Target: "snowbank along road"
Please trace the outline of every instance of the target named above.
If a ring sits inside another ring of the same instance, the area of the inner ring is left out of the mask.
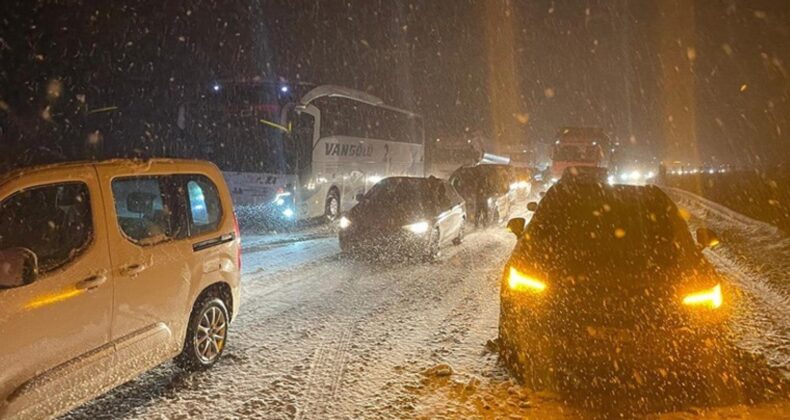
[[[328,226],[288,235],[245,235],[241,313],[230,330],[228,347],[221,362],[211,370],[188,375],[169,363],[68,414],[65,418],[305,418],[503,418],[571,418],[597,414],[550,393],[530,391],[513,382],[498,362],[494,340],[497,336],[500,273],[516,239],[502,228],[472,232],[461,246],[446,248],[436,263],[400,263],[363,261],[341,257],[334,232]],[[691,214],[692,229],[703,223],[721,233],[723,245],[705,254],[747,297],[734,322],[739,333],[737,345],[767,361],[773,374],[783,374],[790,366],[790,295],[787,274],[790,270],[790,239],[770,226],[749,219],[687,193],[672,190],[669,194]],[[669,414],[674,418],[713,414],[737,417],[780,418],[790,413],[786,395],[757,403],[709,408],[696,408]]]

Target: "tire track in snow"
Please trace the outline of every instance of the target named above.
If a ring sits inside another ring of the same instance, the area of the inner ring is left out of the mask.
[[[314,352],[307,381],[304,392],[304,405],[296,418],[317,418],[312,413],[321,407],[314,403],[322,401],[333,401],[337,393],[345,369],[345,365],[348,358],[347,350],[351,341],[351,334],[345,326],[338,326],[338,331],[332,334],[331,339],[327,340],[320,344]]]
[[[374,264],[331,256],[269,275],[259,274],[243,280],[242,312],[231,327],[225,358],[211,370],[194,374],[183,373],[171,364],[164,365],[73,413],[72,418],[112,417],[116,418],[179,417],[223,418],[234,417],[277,418],[402,417],[404,404],[413,399],[401,386],[402,374],[394,368],[407,364],[410,357],[416,365],[425,366],[434,362],[421,359],[434,345],[432,340],[454,307],[473,304],[467,297],[476,295],[476,286],[485,273],[499,271],[512,246],[511,236],[499,230],[470,233],[464,245],[444,249],[444,256],[435,264]]]

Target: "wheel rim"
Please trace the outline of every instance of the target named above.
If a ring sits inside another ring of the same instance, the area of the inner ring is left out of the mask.
[[[334,197],[330,197],[327,208],[328,208],[328,214],[330,218],[334,218],[337,216],[339,208],[338,200]]]
[[[227,324],[224,312],[215,306],[211,306],[203,312],[195,332],[194,342],[195,350],[199,360],[203,363],[211,363],[216,360],[224,347],[227,329]]]

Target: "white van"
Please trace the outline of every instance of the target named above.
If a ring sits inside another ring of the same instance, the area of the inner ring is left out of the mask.
[[[228,325],[238,312],[240,271],[240,237],[229,193],[219,170],[208,162],[157,159],[145,161],[115,160],[105,162],[60,164],[28,169],[0,176],[0,337],[0,418],[38,418],[55,416],[89,400],[174,357],[179,365],[195,370],[213,365],[225,349]]]

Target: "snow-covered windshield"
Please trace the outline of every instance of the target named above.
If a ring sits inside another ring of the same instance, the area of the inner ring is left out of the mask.
[[[3,0],[0,9],[0,419],[216,419],[789,418],[790,409],[790,0],[179,0]]]

